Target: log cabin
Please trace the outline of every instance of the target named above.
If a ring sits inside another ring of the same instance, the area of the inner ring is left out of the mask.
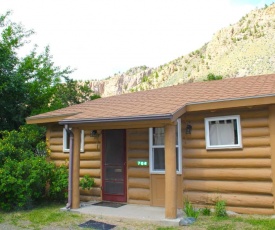
[[[80,201],[111,201],[165,207],[165,218],[176,218],[178,208],[182,208],[185,198],[198,207],[212,206],[218,199],[226,200],[227,209],[240,213],[255,214],[274,214],[275,184],[275,74],[270,74],[212,81],[190,83],[97,99],[65,108],[26,118],[28,124],[38,124],[47,126],[46,139],[51,152],[50,159],[59,165],[69,161],[71,194],[70,208],[74,209],[79,208]],[[94,178],[97,185],[88,191],[79,189],[79,180],[87,174]]]

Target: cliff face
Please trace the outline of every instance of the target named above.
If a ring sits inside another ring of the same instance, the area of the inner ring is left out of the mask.
[[[185,82],[200,81],[206,78],[209,73],[217,75],[221,75],[225,78],[230,77],[241,77],[251,75],[266,74],[275,72],[275,3],[268,7],[254,10],[240,19],[236,24],[228,26],[215,33],[211,41],[199,49],[165,64],[155,68],[151,68],[144,66],[132,68],[124,73],[116,75],[108,79],[97,81],[91,81],[91,86],[94,91],[104,97],[118,94],[155,88],[183,83]]]
[[[128,92],[133,88],[138,85],[142,83],[143,79],[147,77],[146,76],[150,75],[153,69],[145,66],[141,66],[139,67],[135,67],[130,69],[124,73],[120,74],[115,74],[114,76],[107,79],[102,80],[98,81],[91,81],[90,83],[91,87],[95,93],[99,94],[103,97],[114,95],[116,95]]]

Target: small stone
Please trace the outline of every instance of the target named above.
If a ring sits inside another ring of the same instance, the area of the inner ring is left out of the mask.
[[[239,215],[239,214],[233,211],[226,211],[227,215],[231,216],[235,216]]]
[[[181,219],[179,223],[180,226],[187,226],[193,224],[196,220],[196,218],[192,217],[186,217],[182,219]]]

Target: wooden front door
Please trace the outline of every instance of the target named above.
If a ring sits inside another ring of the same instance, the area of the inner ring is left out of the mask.
[[[103,177],[102,186],[103,192],[102,196],[104,201],[127,202],[126,189],[126,157],[125,130],[105,130],[103,133],[103,150],[102,169],[102,173]]]

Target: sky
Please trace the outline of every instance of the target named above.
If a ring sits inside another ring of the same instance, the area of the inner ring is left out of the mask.
[[[223,28],[235,23],[244,15],[257,7],[261,9],[265,4],[270,5],[274,0],[49,0],[45,1],[29,0],[0,0],[0,14],[4,14],[8,9],[13,12],[10,19],[14,22],[22,23],[26,29],[33,29],[36,33],[31,38],[31,44],[21,51],[23,56],[36,43],[41,51],[48,45],[55,64],[63,68],[69,66],[75,70],[71,77],[77,80],[83,80],[102,79],[113,75],[118,72],[122,73],[132,67],[144,65],[151,67],[159,66],[199,48],[204,44],[210,41],[214,33]]]

